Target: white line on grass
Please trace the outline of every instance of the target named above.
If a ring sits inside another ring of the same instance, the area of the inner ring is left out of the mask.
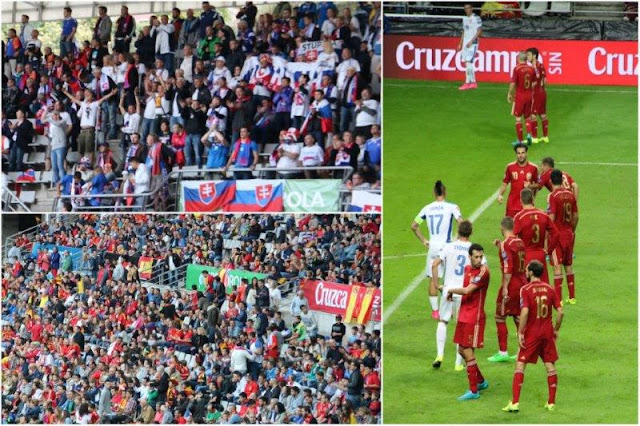
[[[415,290],[416,290],[424,278],[424,271],[416,276],[411,282],[409,286],[396,298],[389,308],[384,309],[383,314],[383,325]],[[487,198],[470,216],[468,219],[473,222],[488,208],[489,208],[499,194],[499,188]],[[423,252],[421,255],[426,256]]]
[[[631,166],[636,167],[639,165],[636,163],[619,163],[597,162],[557,162],[557,164],[568,165],[585,165],[606,166],[615,166],[619,167],[626,166]]]
[[[638,94],[637,90],[611,90],[607,89],[599,90],[570,89],[566,88],[552,88],[548,89],[552,92],[564,92],[587,93],[610,93],[633,94]],[[384,87],[401,87],[424,88],[446,89],[450,89],[455,86],[451,85],[409,84],[384,83]],[[496,86],[484,86],[480,83],[479,90],[498,90],[505,91],[504,87]]]

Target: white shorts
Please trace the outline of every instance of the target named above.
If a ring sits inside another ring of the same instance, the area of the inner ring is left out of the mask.
[[[472,62],[476,54],[478,46],[477,42],[470,47],[468,49],[467,47],[463,47],[462,52],[462,57],[463,61],[468,62]]]
[[[453,295],[453,301],[447,300],[448,291],[444,288],[442,295],[440,303],[439,312],[439,316],[441,321],[449,322],[454,314],[456,318],[457,318],[461,303],[462,296],[458,295]]]
[[[427,255],[426,272],[426,277],[431,278],[432,276],[432,267],[433,263],[438,256],[440,250],[440,246],[435,248],[430,248]],[[438,268],[438,277],[442,279],[444,271],[443,263],[441,263]]]

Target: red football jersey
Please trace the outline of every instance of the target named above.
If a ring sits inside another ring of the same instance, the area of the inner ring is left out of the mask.
[[[525,246],[523,241],[519,238],[515,236],[508,236],[500,245],[500,258],[501,268],[503,273],[512,275],[511,280],[509,284],[516,284],[520,286],[526,284]]]
[[[524,243],[526,250],[535,249],[545,249],[545,241],[549,238],[548,248],[550,252],[557,236],[557,229],[547,214],[538,208],[533,208],[520,211],[514,216],[514,232]]]
[[[472,268],[471,265],[467,265],[464,270],[464,274],[463,287],[467,287],[472,284],[478,287],[473,293],[462,296],[460,310],[458,320],[460,322],[472,324],[477,324],[485,320],[485,316],[484,307],[490,274],[487,266],[483,265],[479,268]]]
[[[543,79],[546,79],[546,70],[543,64],[538,61],[534,67],[535,75],[535,81],[536,83],[534,87],[534,92],[544,92],[545,88],[543,84]]]
[[[514,69],[512,73],[512,77],[511,82],[515,83],[516,89],[516,97],[523,95],[527,96],[532,94],[535,81],[536,81],[536,70],[531,66],[527,64],[518,64]]]
[[[526,284],[521,290],[520,297],[521,309],[527,307],[529,310],[527,321],[524,332],[525,340],[529,341],[537,339],[552,338],[554,329],[552,319],[552,311],[553,307],[557,310],[560,306],[560,302],[554,289],[546,283],[539,281]]]
[[[554,221],[559,233],[566,234],[573,234],[573,218],[578,212],[577,203],[574,195],[570,190],[564,189],[559,189],[552,192],[549,197],[549,213],[554,214]]]
[[[538,184],[547,188],[551,193],[552,189],[552,184],[550,180],[550,176],[553,170],[549,169],[540,176],[538,180]],[[571,189],[571,185],[574,183],[574,179],[567,173],[563,171],[563,178],[562,187],[566,189]]]
[[[507,211],[512,210],[518,211],[523,209],[520,199],[520,193],[525,186],[525,182],[534,183],[538,181],[538,168],[534,164],[527,162],[524,166],[520,166],[517,162],[513,162],[507,165],[503,182],[511,185],[507,203]]]

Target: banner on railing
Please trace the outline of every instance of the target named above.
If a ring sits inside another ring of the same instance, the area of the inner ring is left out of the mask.
[[[322,281],[310,280],[305,280],[300,285],[309,304],[309,309],[330,314],[343,316],[345,323],[354,322],[365,324],[370,320],[381,322],[381,293],[379,288],[370,288],[359,286],[353,286]]]
[[[37,259],[38,252],[42,249],[51,250],[55,247],[57,247],[61,257],[66,250],[71,256],[74,271],[79,269],[81,266],[82,257],[83,253],[81,248],[62,246],[54,244],[46,243],[47,244],[39,243],[35,243],[32,248],[32,256]],[[62,260],[61,263],[62,266]]]
[[[223,181],[183,181],[181,190],[182,210],[188,212],[212,212],[216,211],[239,212],[339,212],[339,191],[341,183],[341,179],[291,180],[278,180],[251,179],[253,180]]]
[[[380,213],[382,208],[382,198],[381,194],[364,191],[352,191],[352,200],[347,211],[354,212]]]
[[[317,60],[319,53],[323,50],[322,41],[312,41],[301,43],[298,49],[297,55],[304,55],[307,62],[312,62]],[[341,50],[343,42],[340,40],[335,40],[331,42],[334,50]]]
[[[530,47],[535,47],[539,50],[547,71],[548,84],[602,85],[615,85],[638,86],[638,68],[637,41],[546,40],[482,38],[474,63],[479,82],[509,82],[511,73],[517,62],[517,53]],[[445,37],[390,35],[384,39],[385,61],[385,77],[393,78],[431,80],[463,80],[465,69],[461,54],[456,49],[460,37]]]
[[[192,290],[192,286],[196,286],[197,290],[204,292],[206,289],[205,284],[200,279],[202,271],[206,271],[215,276],[219,276],[225,286],[227,294],[229,294],[239,285],[242,278],[246,278],[250,282],[255,278],[260,279],[266,279],[267,275],[250,271],[220,268],[193,264],[188,264],[186,271],[185,289]]]
[[[152,277],[152,271],[154,260],[152,257],[143,256],[139,258],[138,267],[138,273],[140,280],[149,281]]]

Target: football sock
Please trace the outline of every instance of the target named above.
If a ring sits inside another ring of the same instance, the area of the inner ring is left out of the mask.
[[[517,140],[520,142],[524,141],[523,140],[523,136],[522,133],[523,127],[521,122],[519,121],[515,124]]]
[[[574,297],[575,299],[575,286],[574,275],[573,273],[571,274],[567,274],[567,280],[569,293],[569,297],[573,299]]]
[[[464,358],[462,356],[459,352],[459,346],[460,345],[456,344],[456,365],[463,365]]]
[[[438,309],[438,297],[436,296],[429,296],[429,300],[431,307],[432,311],[437,311]]]
[[[471,392],[476,393],[478,392],[477,386],[478,384],[478,370],[475,357],[467,362],[467,374]]]
[[[481,383],[485,381],[484,377],[479,369],[478,365],[476,364],[475,368],[476,368],[477,379],[477,383]]]
[[[556,293],[557,296],[559,300],[562,300],[562,290],[563,276],[561,275],[554,275],[554,285]]]
[[[444,356],[444,348],[446,340],[447,329],[447,325],[443,322],[439,320],[436,333],[437,353],[438,358]]]
[[[467,79],[467,83],[474,83],[475,81],[475,73],[473,67],[473,63],[471,62],[467,62],[466,65],[466,71]]]
[[[543,133],[544,137],[548,137],[548,120],[547,118],[543,118],[542,121]]]
[[[506,323],[503,321],[500,322],[496,321],[498,341],[499,345],[499,349],[501,354],[507,354],[507,347],[508,331]]]
[[[557,373],[558,372],[554,371],[550,373],[548,373],[548,379],[547,377],[548,384],[549,396],[548,403],[551,404],[555,404],[556,393],[557,389]]]
[[[532,134],[532,121],[528,119],[525,122],[526,130],[528,134]]]
[[[524,372],[517,370],[514,374],[512,385],[512,403],[516,405],[519,401],[521,390],[523,384],[524,378]]]
[[[538,127],[538,122],[537,118],[531,120],[531,133],[533,138],[537,138],[538,136],[538,131],[537,133]]]

